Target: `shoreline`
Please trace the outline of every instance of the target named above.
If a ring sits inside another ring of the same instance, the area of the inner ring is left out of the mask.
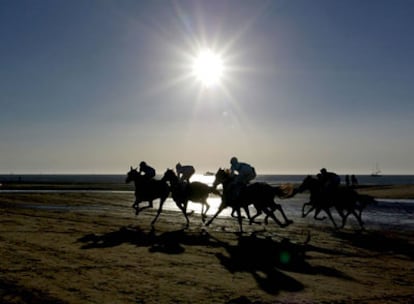
[[[405,185],[369,185],[365,186],[363,185],[356,187],[356,191],[361,194],[364,194],[372,196],[375,198],[384,199],[414,199],[414,185],[410,184]]]
[[[129,191],[134,191],[134,184],[106,183],[5,183],[0,186],[0,190],[9,190],[16,191],[20,190],[27,191],[37,191],[35,190],[45,191],[49,190],[54,191]],[[359,193],[373,196],[374,198],[383,199],[414,199],[414,184],[402,184],[400,185],[360,185],[354,188]]]

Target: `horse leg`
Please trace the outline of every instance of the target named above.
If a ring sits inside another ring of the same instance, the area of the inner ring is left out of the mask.
[[[358,222],[360,226],[361,230],[364,230],[365,229],[363,220],[362,219],[361,214],[357,214],[359,213],[354,210],[353,210],[349,212],[352,213],[354,215]]]
[[[231,217],[236,218],[237,216],[237,212],[236,208],[232,208]],[[244,216],[241,217],[244,218]],[[245,210],[246,212],[246,209]]]
[[[272,213],[274,213],[274,212],[277,208],[276,204],[272,202],[272,205],[270,207]],[[264,222],[267,226],[268,222],[269,216],[267,213],[264,219]]]
[[[302,215],[303,219],[305,217],[316,208],[315,207],[311,202],[307,202],[309,203],[304,203],[302,209]],[[306,212],[305,213],[305,208],[306,206],[310,206],[311,208]]]
[[[162,208],[164,203],[167,198],[167,197],[163,198],[160,198],[160,203],[157,213],[155,217],[151,223],[152,228],[153,227],[158,218],[162,211]]]
[[[339,228],[334,220],[332,215],[329,209],[330,208],[327,208],[323,210],[328,214],[328,216],[334,225],[335,229],[338,229]]]
[[[138,215],[140,211],[139,204],[139,202],[135,201],[133,205],[132,206],[135,210],[135,215]]]
[[[218,210],[217,211],[213,216],[206,224],[206,226],[209,226],[213,221],[227,206],[223,203],[220,204],[222,205],[220,205]]]
[[[134,209],[137,209],[140,202],[139,198],[136,191],[135,192],[135,200],[132,206]]]
[[[184,211],[187,216],[192,214],[194,212],[187,213],[188,204],[188,200],[184,200],[182,201],[180,200],[177,204],[176,202],[177,206],[182,210],[185,210]],[[180,208],[180,206],[183,208],[183,209]]]
[[[280,227],[285,227],[288,225],[284,224],[277,219],[273,212],[273,211],[270,210],[266,208],[264,208],[263,211],[267,216],[268,217],[272,218]]]
[[[133,203],[133,207],[135,210],[135,215],[137,215],[142,211],[145,209],[149,208],[149,206],[140,207],[139,205],[143,202],[142,200],[137,198],[134,204]],[[151,203],[152,205],[152,200]]]
[[[136,215],[140,212],[151,207],[152,207],[152,201],[149,201],[149,205],[147,206],[146,206],[139,208],[139,206],[137,206],[136,211]]]
[[[140,196],[136,193],[138,192],[135,192],[135,200],[132,206],[135,210],[136,215],[138,215],[139,211],[140,213],[139,204],[143,201],[138,197]]]
[[[204,222],[204,204],[205,203],[201,202],[201,212],[202,222]]]
[[[242,221],[241,211],[240,208],[237,208],[238,223],[239,223],[240,234],[243,234]]]
[[[312,208],[315,209],[314,219],[317,220],[321,220],[321,221],[326,219],[326,217],[322,216],[324,217],[319,217],[318,219],[318,216],[322,210],[322,208],[318,208],[314,207]]]
[[[289,225],[293,223],[293,221],[288,219],[282,208],[283,207],[279,204],[275,204],[274,209],[275,210],[279,210],[279,212],[280,212],[282,216],[285,221],[285,224]]]
[[[183,201],[185,202],[176,202],[177,207],[181,210],[186,220],[186,228],[190,227],[189,226],[189,220],[187,212],[186,212],[188,204],[188,200]]]
[[[344,215],[343,209],[341,208],[336,207],[336,209],[338,213],[342,219],[342,226],[341,224],[340,228],[345,228],[343,227],[347,224],[346,223],[347,218],[351,212],[349,210],[346,215],[345,213]]]
[[[153,208],[153,200],[149,200],[148,202],[148,206],[142,207],[141,210],[148,209],[149,208]]]
[[[210,205],[206,202],[208,201],[204,201],[202,204],[202,219],[203,223],[204,223],[207,217],[207,213],[210,208]],[[204,212],[203,213],[204,206],[205,208]]]
[[[257,222],[253,220],[260,215],[261,215],[261,211],[258,211],[260,210],[256,208],[256,213],[253,217],[250,215],[249,206],[247,205],[242,207],[244,210],[248,219],[249,219],[249,225],[251,225],[253,223],[257,224],[261,224],[261,222]],[[241,216],[242,219],[245,217]]]
[[[255,206],[256,210],[256,214],[255,215],[251,217],[249,216],[250,221],[249,222],[250,224],[254,223],[256,224],[260,224],[260,222],[253,221],[256,219],[254,218],[256,218],[262,214],[262,211],[256,207]],[[267,224],[267,216],[265,219],[265,223]],[[248,209],[248,207],[245,208]]]

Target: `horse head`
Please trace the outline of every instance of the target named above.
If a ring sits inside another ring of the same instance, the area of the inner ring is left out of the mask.
[[[231,177],[230,171],[226,169],[219,168],[215,175],[215,179],[213,183],[213,186],[214,188],[218,186],[219,184],[226,183]]]
[[[125,182],[128,183],[132,181],[133,181],[137,180],[140,176],[139,171],[138,173],[137,168],[134,169],[131,165],[130,170],[127,174],[127,176]]]
[[[171,169],[167,169],[163,176],[161,180],[165,181],[169,181],[170,183],[173,182],[178,182],[178,178],[174,171]]]
[[[314,190],[316,185],[319,184],[319,181],[315,178],[310,175],[308,175],[303,181],[296,191],[298,193],[300,193],[307,190],[311,191]]]

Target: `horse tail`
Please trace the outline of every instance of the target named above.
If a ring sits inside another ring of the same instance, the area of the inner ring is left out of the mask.
[[[217,189],[213,187],[209,187],[209,192],[215,194],[219,196],[221,196],[221,194]]]
[[[280,198],[287,198],[292,197],[295,193],[295,189],[293,185],[291,184],[283,184],[277,187],[273,187],[275,195],[276,195]]]

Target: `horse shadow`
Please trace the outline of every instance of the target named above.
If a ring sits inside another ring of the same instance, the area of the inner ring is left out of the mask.
[[[351,233],[342,231],[338,231],[333,234],[339,238],[350,242],[353,246],[380,254],[385,253],[391,253],[399,255],[404,255],[414,261],[414,247],[413,243],[408,240],[403,238],[395,233],[390,232],[386,233],[370,232],[366,231],[358,233]]]
[[[246,272],[251,273],[261,289],[270,294],[277,294],[281,291],[297,292],[301,291],[305,288],[303,284],[292,277],[287,275],[282,271],[314,275],[321,275],[340,278],[347,280],[354,280],[344,273],[333,268],[322,266],[312,266],[307,261],[306,251],[318,251],[318,247],[309,246],[306,244],[300,244],[292,243],[287,238],[279,242],[269,238],[264,238],[251,235],[252,236],[240,237],[236,245],[226,247],[227,255],[219,253],[216,255],[222,265],[232,273],[239,272]]]
[[[295,244],[286,239],[277,241],[269,237],[260,237],[254,234],[249,236],[239,236],[236,242],[227,243],[216,238],[205,231],[189,231],[183,229],[169,232],[157,233],[153,230],[145,231],[138,227],[122,227],[117,230],[102,234],[87,234],[76,241],[82,243],[81,249],[106,248],[116,247],[124,244],[128,244],[139,247],[147,247],[150,253],[160,252],[167,254],[176,255],[184,253],[187,246],[203,246],[217,248],[216,256],[222,266],[231,273],[240,272],[246,272],[251,274],[261,289],[270,294],[277,294],[281,291],[300,292],[306,287],[301,283],[284,272],[295,272],[304,274],[329,276],[353,280],[345,274],[333,268],[322,266],[312,266],[307,262],[308,256],[305,254],[309,251],[317,251],[335,254],[335,252],[325,252],[326,250],[306,244]]]
[[[84,243],[80,249],[106,248],[115,247],[125,244],[129,244],[139,247],[148,247],[150,252],[160,252],[170,254],[182,254],[185,250],[185,245],[195,246],[196,245],[203,246],[220,247],[224,246],[221,242],[210,237],[208,233],[203,231],[199,232],[190,232],[184,229],[157,234],[155,230],[145,231],[138,227],[121,227],[120,229],[99,235],[95,234],[88,234],[78,239],[77,242]]]

